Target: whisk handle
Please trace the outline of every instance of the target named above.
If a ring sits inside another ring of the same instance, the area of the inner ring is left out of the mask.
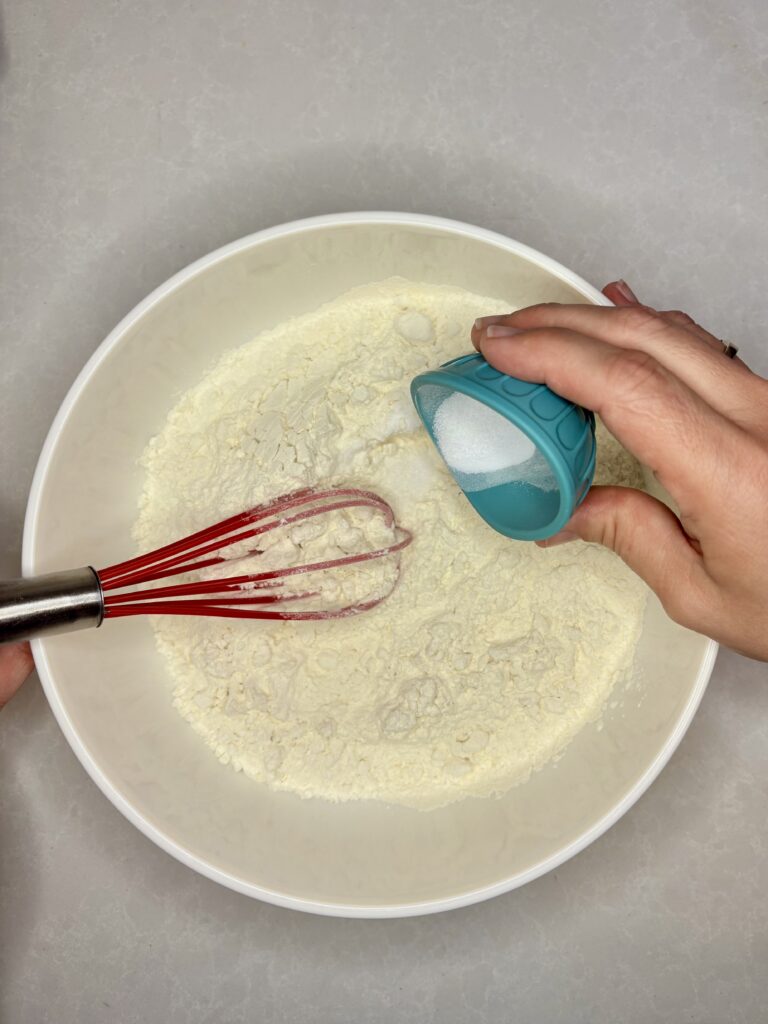
[[[91,566],[38,576],[0,582],[0,644],[40,636],[99,626],[104,618],[104,598],[97,573]]]

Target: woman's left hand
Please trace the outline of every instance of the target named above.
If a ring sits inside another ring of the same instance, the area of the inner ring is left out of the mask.
[[[0,709],[5,705],[19,688],[30,673],[34,665],[29,643],[13,643],[5,645],[0,645]]]

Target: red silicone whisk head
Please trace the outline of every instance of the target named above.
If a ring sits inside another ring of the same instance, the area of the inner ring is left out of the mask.
[[[342,618],[374,608],[390,594],[399,579],[399,553],[409,545],[413,535],[396,525],[392,508],[376,494],[355,488],[307,489],[276,498],[151,552],[98,571],[104,597],[106,619],[141,614],[164,614],[276,620],[313,621]],[[259,555],[257,538],[275,530],[331,513],[363,507],[379,513],[392,532],[392,542],[374,549],[281,568],[273,568],[216,579],[203,578],[193,581],[138,590],[133,588],[175,576],[198,572],[234,559]],[[337,607],[322,607],[322,587],[294,593],[282,590],[287,578],[319,573],[376,560],[397,559],[397,573],[385,593]],[[320,606],[294,610],[284,608],[288,603],[313,601]],[[221,553],[238,544],[239,555]],[[244,554],[241,549],[245,541],[250,543]]]

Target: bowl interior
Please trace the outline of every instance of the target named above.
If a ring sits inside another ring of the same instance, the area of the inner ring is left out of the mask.
[[[601,727],[585,727],[560,760],[499,800],[468,800],[428,814],[374,803],[332,804],[273,793],[223,766],[170,705],[171,684],[146,621],[126,620],[91,631],[36,642],[36,655],[49,699],[77,754],[110,798],[158,843],[205,874],[250,894],[308,909],[354,914],[405,913],[467,902],[534,877],[586,843],[641,792],[684,730],[704,687],[715,645],[669,622],[656,601],[649,602],[633,680],[624,687]],[[234,245],[166,285],[115,330],[76,383],[52,431],[36,478],[25,535],[25,573],[42,572],[83,564],[106,565],[135,553],[130,538],[142,481],[138,458],[176,400],[223,352],[287,318],[308,311],[352,287],[395,274],[421,281],[457,285],[520,305],[541,300],[588,302],[592,291],[500,241],[436,223],[359,220],[312,224]]]

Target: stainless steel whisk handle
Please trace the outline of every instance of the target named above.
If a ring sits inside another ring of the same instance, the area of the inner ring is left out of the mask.
[[[0,644],[34,637],[100,626],[104,617],[104,597],[97,573],[91,566],[28,578],[0,581]]]

